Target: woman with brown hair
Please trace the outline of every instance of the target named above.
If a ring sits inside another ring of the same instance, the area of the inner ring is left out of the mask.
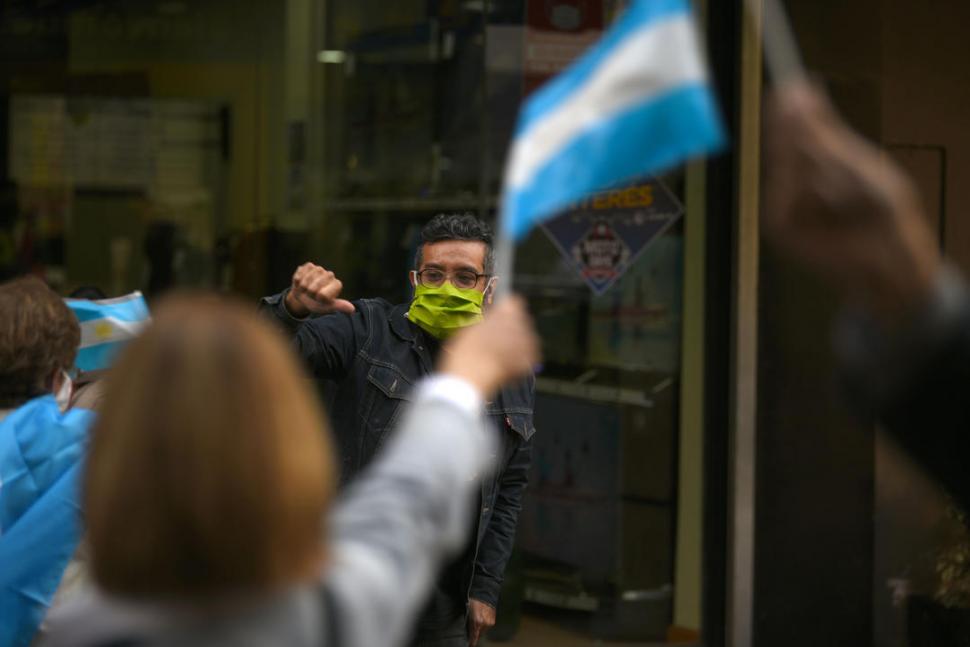
[[[81,335],[77,320],[60,297],[36,277],[24,277],[0,284],[0,645],[28,644],[33,638],[78,545],[80,530],[77,517],[78,481],[89,428],[94,416],[90,411],[64,411],[72,393],[69,372],[74,364]]]
[[[508,299],[489,319],[454,340],[438,375],[415,387],[412,407],[380,457],[330,511],[334,488],[334,466],[323,416],[287,345],[255,313],[213,297],[180,297],[159,307],[152,326],[126,350],[110,377],[102,414],[94,430],[84,483],[84,500],[95,592],[52,613],[48,644],[94,645],[113,644],[391,645],[401,643],[441,561],[463,541],[476,476],[491,468],[494,440],[483,422],[482,403],[501,383],[528,372],[537,358],[537,344],[521,302]]]

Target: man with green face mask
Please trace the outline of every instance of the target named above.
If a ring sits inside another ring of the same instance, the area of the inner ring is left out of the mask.
[[[332,426],[341,463],[341,484],[345,484],[367,465],[384,444],[409,397],[410,387],[431,371],[440,352],[447,352],[446,340],[459,329],[483,320],[499,277],[493,276],[492,234],[487,225],[471,214],[439,214],[423,227],[413,269],[407,274],[414,293],[410,303],[393,305],[382,299],[342,300],[342,283],[331,271],[310,262],[297,267],[287,291],[262,299],[261,307],[292,332],[297,349],[316,378],[330,382]],[[446,647],[473,646],[494,622],[499,591],[512,546],[531,459],[534,378],[502,390],[487,408],[501,442],[500,470],[495,474],[481,476],[479,512],[469,545],[445,568],[417,626],[411,646]]]

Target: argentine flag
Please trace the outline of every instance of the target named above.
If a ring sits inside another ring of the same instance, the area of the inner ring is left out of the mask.
[[[688,0],[633,0],[605,36],[575,63],[531,97],[521,111],[504,178],[502,228],[514,241],[522,238],[533,225],[588,194],[636,177],[661,172],[687,159],[720,149],[725,139],[718,111],[709,86],[707,71],[698,42]]]
[[[64,300],[78,318],[81,330],[81,341],[76,363],[77,368],[83,371],[89,371],[108,368],[121,348],[136,335],[150,320],[149,310],[142,294],[136,291],[128,295],[112,299],[97,300],[69,299]]]

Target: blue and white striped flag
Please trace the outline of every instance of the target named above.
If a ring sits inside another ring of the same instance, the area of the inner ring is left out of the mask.
[[[634,178],[663,171],[692,157],[712,152],[723,146],[725,138],[695,30],[689,0],[634,0],[602,39],[571,66],[533,95],[522,109],[505,173],[502,208],[502,230],[515,241],[522,238],[532,226],[586,195]]]
[[[149,310],[142,293],[137,291],[127,295],[112,299],[97,300],[69,299],[64,300],[78,318],[81,330],[81,341],[76,363],[77,368],[83,371],[88,371],[108,368],[121,348],[136,335],[150,320]]]

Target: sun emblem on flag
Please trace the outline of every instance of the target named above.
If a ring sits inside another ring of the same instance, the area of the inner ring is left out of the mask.
[[[97,324],[94,329],[95,335],[98,340],[103,340],[107,339],[112,335],[113,329],[112,325],[105,321],[104,321]]]

